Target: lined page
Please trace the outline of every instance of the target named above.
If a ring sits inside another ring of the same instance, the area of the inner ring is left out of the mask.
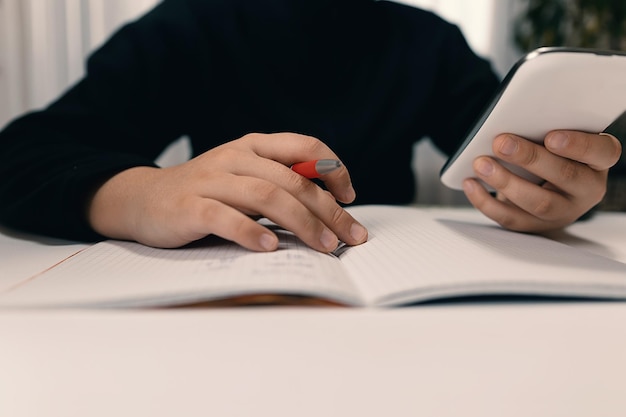
[[[442,297],[465,295],[510,294],[606,297],[626,297],[626,264],[609,259],[538,236],[513,232],[485,223],[475,223],[443,217],[436,211],[405,207],[364,206],[351,208],[350,212],[370,230],[370,240],[363,245],[347,249],[340,257],[368,304],[390,305],[427,300]]]
[[[358,303],[354,289],[337,258],[317,252],[307,247],[298,239],[287,233],[277,233],[281,236],[279,250],[271,253],[257,253],[242,248],[234,244],[215,239],[188,247],[176,249],[156,249],[132,242],[112,241],[101,242],[81,252],[62,263],[0,296],[0,306],[87,306],[120,307],[154,306],[198,302],[238,295],[255,294],[292,294],[322,297],[348,303]]]

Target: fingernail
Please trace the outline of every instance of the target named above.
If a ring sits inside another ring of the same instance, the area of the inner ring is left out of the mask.
[[[328,229],[324,229],[321,235],[320,240],[321,244],[328,250],[333,250],[337,247],[338,243],[338,240],[335,234],[333,233]]]
[[[506,136],[501,142],[499,149],[500,153],[504,155],[510,156],[516,152],[518,148],[518,144],[516,140],[512,139],[510,136]]]
[[[474,185],[473,181],[469,180],[465,180],[462,185],[465,192],[465,193],[470,194],[474,192]]]
[[[564,148],[569,140],[568,136],[566,134],[562,133],[556,133],[549,135],[546,139],[546,146],[553,149],[560,149]]]
[[[261,246],[264,250],[271,251],[275,250],[277,248],[278,244],[278,240],[274,235],[268,234],[262,234],[259,241]]]
[[[484,176],[488,176],[492,175],[495,169],[493,163],[487,159],[479,159],[476,163],[476,170],[481,174]]]
[[[364,227],[357,223],[353,223],[350,230],[350,234],[353,239],[358,242],[361,242],[365,240],[367,236],[367,231]]]

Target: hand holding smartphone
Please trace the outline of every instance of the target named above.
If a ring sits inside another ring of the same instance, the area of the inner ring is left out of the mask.
[[[528,54],[516,63],[501,83],[501,87],[461,144],[456,152],[452,154],[440,172],[440,180],[448,187],[461,190],[463,179],[474,176],[472,165],[474,159],[482,155],[492,155],[492,142],[498,134],[511,133],[541,143],[547,133],[553,130],[573,130],[593,133],[610,132],[610,127],[623,122],[626,117],[626,53],[588,49],[564,48],[540,48]],[[518,167],[502,163],[512,172],[533,182],[540,182],[539,178]]]

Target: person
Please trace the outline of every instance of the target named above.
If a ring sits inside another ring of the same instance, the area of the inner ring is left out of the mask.
[[[414,199],[415,186],[411,163],[413,143],[427,135],[441,151],[451,154],[500,83],[489,63],[472,52],[458,28],[430,12],[397,3],[367,0],[165,0],[144,16],[122,28],[89,58],[86,76],[45,109],[28,113],[10,123],[0,135],[0,221],[8,227],[77,240],[126,239],[157,247],[177,247],[214,234],[256,251],[272,251],[279,245],[275,234],[256,220],[262,216],[293,232],[310,247],[326,253],[336,248],[339,240],[353,246],[367,240],[367,230],[343,209],[346,204],[408,204]],[[507,229],[534,233],[566,227],[601,201],[610,169],[621,156],[621,145],[614,136],[557,130],[546,135],[544,147],[509,133],[494,138],[493,151],[499,159],[524,168],[546,180],[539,186],[516,177],[495,159],[484,155],[474,162],[476,178],[464,181],[465,195],[477,209]],[[168,144],[182,136],[189,136],[195,156],[184,164],[160,169],[153,161]],[[321,177],[321,184],[309,180],[288,169],[293,163],[318,159],[340,159],[343,167]],[[498,191],[493,196],[478,180]]]

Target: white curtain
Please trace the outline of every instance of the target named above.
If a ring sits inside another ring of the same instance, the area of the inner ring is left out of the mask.
[[[156,4],[159,0],[0,0],[0,128],[12,118],[28,110],[39,108],[47,104],[82,76],[85,56],[105,40],[120,25],[138,16]],[[510,5],[516,0],[399,0],[397,1],[433,10],[459,26],[476,52],[490,59],[499,73],[505,73],[517,57],[509,42],[508,29],[512,14]],[[458,204],[465,201],[464,197],[441,186],[436,175],[446,158],[431,147],[428,141],[422,141],[416,148],[415,168],[418,173],[420,203]],[[187,155],[188,149],[175,146],[175,155]]]
[[[0,126],[12,117],[25,111],[46,105],[61,92],[83,75],[84,59],[89,52],[99,45],[122,23],[137,16],[155,4],[156,0],[0,0]]]

